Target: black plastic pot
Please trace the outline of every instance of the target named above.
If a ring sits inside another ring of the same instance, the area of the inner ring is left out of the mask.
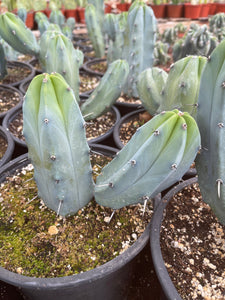
[[[8,113],[6,115],[3,120],[2,125],[5,129],[9,131],[15,143],[16,147],[18,146],[23,148],[27,150],[27,146],[25,141],[15,136],[10,130],[10,123],[12,123],[15,119],[22,111],[22,103],[13,109]],[[105,133],[100,136],[99,136],[88,141],[89,144],[98,143],[102,143],[106,140],[110,140],[111,138],[113,141],[113,133],[114,127],[119,121],[120,119],[120,114],[117,108],[113,106],[112,105],[111,110],[115,117],[115,123],[113,127],[112,127]],[[114,144],[112,144],[108,146],[114,146]]]
[[[0,167],[1,167],[9,161],[12,157],[14,149],[14,142],[11,136],[7,130],[5,130],[1,125],[0,128],[0,136],[4,138],[7,144],[7,148],[4,154],[0,159]]]
[[[102,62],[106,62],[106,59],[96,59],[98,58],[90,60],[83,64],[82,69],[88,73],[90,74],[97,75],[101,77],[105,74],[103,72],[95,71],[89,67],[91,67],[91,66]]]
[[[38,63],[38,59],[35,57],[33,57],[29,62],[30,65],[32,65],[35,71],[35,75],[37,75],[43,73],[42,69],[39,69],[34,66]]]
[[[128,122],[136,117],[140,113],[142,113],[146,110],[143,108],[135,111],[133,111],[123,116],[115,126],[113,132],[113,137],[116,147],[119,147],[117,148],[121,149],[125,146],[120,138],[120,131],[121,127],[123,124]]]
[[[20,90],[14,87],[6,85],[0,85],[0,93],[6,91],[10,93],[12,98],[15,94],[19,94],[18,95],[20,99],[17,104],[16,106],[20,105],[21,105],[21,104],[23,100],[23,95],[20,91]],[[7,113],[8,112],[15,107],[15,105],[13,108],[12,106],[9,110],[2,112],[0,112],[0,124],[1,124],[3,119]]]
[[[131,103],[121,102],[117,100],[115,104],[115,106],[119,109],[121,116],[124,116],[129,113],[134,112],[144,107],[140,104]]]
[[[74,299],[91,300],[95,299],[102,300],[123,300],[127,299],[128,291],[133,277],[133,273],[136,267],[136,260],[143,250],[143,249],[149,245],[149,237],[150,223],[144,232],[130,248],[117,257],[101,266],[86,272],[70,276],[55,278],[33,278],[14,273],[0,267],[0,280],[8,284],[18,287],[27,299],[34,300],[70,300]],[[16,159],[11,161],[0,170],[0,183],[4,181],[6,176],[14,173],[17,169],[21,168],[29,163],[27,155],[23,155]],[[118,151],[109,147],[103,148],[99,145],[93,146],[90,147],[95,151],[113,155]],[[152,299],[156,299],[154,296]]]
[[[20,84],[24,82],[29,81],[35,76],[35,70],[32,65],[24,62],[14,61],[8,61],[7,64],[7,68],[11,69],[16,68],[20,68],[27,69],[31,72],[30,73],[29,75],[25,77],[21,80],[14,82],[13,82],[9,84],[3,83],[7,86],[19,87]]]
[[[170,277],[165,265],[162,255],[160,245],[160,230],[164,215],[164,211],[167,205],[174,195],[185,187],[194,183],[197,182],[197,177],[192,177],[185,181],[184,181],[170,189],[162,199],[155,199],[156,208],[151,222],[150,235],[150,245],[152,258],[155,269],[161,288],[161,293],[160,300],[182,300]]]

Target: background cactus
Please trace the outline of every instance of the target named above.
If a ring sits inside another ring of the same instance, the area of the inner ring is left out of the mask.
[[[168,53],[169,49],[169,45],[163,42],[159,41],[158,40],[155,44],[154,51],[154,65],[165,65],[170,62],[171,58],[169,54]]]
[[[59,25],[61,28],[65,22],[65,18],[61,11],[62,10],[52,10],[50,15],[49,18],[50,23],[53,23]]]
[[[23,132],[28,146],[29,156],[34,166],[34,175],[38,188],[39,195],[48,207],[62,216],[70,215],[75,213],[89,202],[93,195],[93,186],[91,166],[89,158],[89,148],[86,139],[83,118],[81,114],[73,92],[60,74],[42,74],[35,77],[32,81],[27,91],[23,105],[23,115],[24,123]]]
[[[194,55],[209,56],[218,43],[216,38],[212,35],[208,29],[207,25],[199,26],[195,24],[195,25],[191,27],[187,34],[184,37],[182,41],[183,42],[179,41],[178,42],[174,44],[173,51],[173,57],[174,61],[176,61],[188,55]]]
[[[123,87],[127,79],[129,68],[128,63],[124,60],[117,60],[110,64],[106,72],[102,78],[99,84],[94,91],[81,107],[81,110],[85,120],[93,119],[101,115],[110,108],[120,95]]]
[[[19,55],[20,55],[20,53],[14,50],[7,42],[0,38],[0,43],[2,46],[4,50],[4,54],[7,61],[10,61],[17,60]]]
[[[7,62],[5,56],[3,45],[0,42],[0,80],[4,79],[7,74],[8,74],[7,69]]]
[[[144,70],[149,67],[153,67],[154,55],[154,49],[156,37],[156,29],[157,31],[156,19],[152,9],[144,3],[140,1],[135,1],[131,6],[128,13],[126,30],[125,31],[124,44],[122,58],[127,60],[129,64],[130,70],[126,86],[124,90],[125,94],[136,97],[138,96],[136,85],[138,75]]]
[[[211,32],[218,38],[219,42],[223,40],[225,37],[225,13],[219,13],[213,16],[209,19],[209,28],[210,32]]]
[[[201,193],[204,201],[209,204],[216,215],[223,224],[225,224],[225,190],[224,186],[225,180],[225,174],[224,170],[225,164],[224,143],[225,137],[224,129],[225,111],[225,80],[224,76],[225,72],[225,41],[222,41],[213,52],[210,57],[203,72],[200,87],[198,103],[197,120],[202,140],[202,150],[196,161],[196,165]]]
[[[97,178],[95,189],[95,200],[101,205],[108,206],[114,209],[118,209],[126,205],[138,203],[153,197],[161,191],[166,189],[172,184],[180,180],[183,175],[188,169],[193,161],[200,147],[200,134],[195,120],[186,113],[182,113],[175,109],[174,111],[162,113],[156,116],[140,128],[138,130],[127,144],[108,165],[103,168],[101,174]]]
[[[40,42],[40,60],[43,70],[48,73],[55,72],[60,73],[65,79],[71,87],[75,93],[76,99],[79,103],[79,69],[83,63],[83,53],[79,50],[74,48],[72,43],[70,39],[69,39],[61,33],[56,31],[51,31],[47,30],[42,36]]]
[[[11,46],[17,51],[24,54],[28,54],[37,56],[39,52],[39,46],[34,35],[30,29],[28,29],[20,18],[9,12],[0,15],[0,36]]]
[[[105,45],[104,38],[102,30],[102,25],[99,19],[98,20],[98,15],[97,10],[94,5],[90,4],[85,8],[85,20],[89,37],[92,43],[95,52],[95,56],[99,58],[103,57],[105,54]]]
[[[18,9],[17,14],[21,20],[25,23],[27,18],[27,10],[26,9],[21,7],[21,8]]]
[[[156,113],[166,110],[179,109],[179,110],[189,112],[194,118],[196,115],[197,109],[197,102],[199,90],[201,75],[207,60],[205,57],[189,56],[178,61],[172,65],[169,74],[165,72],[159,72],[159,70],[147,70],[139,75],[137,84],[139,95],[144,107],[153,115]]]

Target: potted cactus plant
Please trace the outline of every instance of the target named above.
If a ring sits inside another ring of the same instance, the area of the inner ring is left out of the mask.
[[[185,299],[188,297],[195,297],[196,293],[200,297],[219,298],[224,299],[224,259],[223,238],[225,229],[224,190],[223,186],[224,174],[224,155],[222,143],[223,139],[224,87],[224,55],[225,43],[223,40],[212,53],[206,64],[201,78],[196,120],[200,131],[202,147],[200,152],[197,156],[196,163],[198,178],[194,178],[187,183],[183,183],[174,190],[170,191],[159,203],[157,207],[156,213],[153,218],[152,228],[150,237],[153,261],[166,299]],[[161,224],[166,211],[167,204],[170,207],[176,207],[176,218],[180,220],[187,220],[190,226],[191,232],[184,232],[180,226],[183,238],[177,235],[177,225],[174,220]],[[168,262],[167,256],[163,250],[163,257],[160,248],[160,231],[166,233],[170,240],[169,242],[164,234],[161,238],[161,244],[174,245],[165,251],[168,253],[173,250],[173,256],[175,261],[178,253],[179,259],[183,264],[176,263],[177,268],[174,268],[172,261]],[[184,214],[176,204],[184,201],[186,206]],[[174,277],[182,279],[181,285],[175,283]],[[209,235],[213,227],[215,228],[215,234]],[[215,290],[214,279],[215,274],[217,283]],[[191,245],[188,236],[189,234],[192,241]],[[176,198],[172,199],[177,192]],[[213,275],[208,277],[209,272]],[[192,212],[190,216],[188,210]]]
[[[142,203],[180,179],[194,159],[200,144],[198,128],[193,118],[186,113],[182,113],[177,110],[160,114],[147,123],[139,131],[132,139],[101,172],[94,185],[92,177],[88,146],[86,141],[84,121],[73,91],[60,74],[50,74],[45,73],[35,77],[29,86],[23,106],[24,122],[24,133],[28,146],[29,156],[34,167],[34,174],[39,193],[45,204],[58,215],[66,216],[75,214],[88,204],[94,195],[95,201],[103,206],[119,209],[125,206],[139,202]],[[75,294],[77,299],[105,299],[106,295],[110,299],[124,299],[125,295],[121,285],[125,288],[127,282],[122,279],[128,276],[130,267],[129,263],[143,246],[143,240],[147,241],[145,235],[123,254],[112,261],[94,269],[83,273],[60,278],[35,278],[20,274],[21,268],[17,266],[17,274],[4,268],[0,267],[0,279],[11,284],[19,286],[25,294],[33,300],[44,298],[49,299],[73,299]],[[9,169],[3,169],[0,174],[3,181]],[[56,225],[51,229],[58,229]],[[167,159],[163,159],[166,153]]]

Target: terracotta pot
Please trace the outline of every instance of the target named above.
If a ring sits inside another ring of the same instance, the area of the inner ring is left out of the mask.
[[[51,10],[47,8],[47,9],[44,10],[44,12],[49,19],[51,12]]]
[[[85,8],[81,7],[79,7],[77,8],[78,18],[78,22],[82,23],[83,24],[87,23],[85,21]]]
[[[150,5],[150,6],[153,10],[154,14],[156,18],[165,18],[166,14],[166,5],[162,4],[163,5]]]
[[[26,22],[25,22],[27,27],[31,29],[33,29],[34,25],[34,13],[33,11],[29,11],[27,14]]]
[[[166,10],[166,14],[168,18],[179,18],[183,17],[184,7],[182,4],[175,5],[171,4],[172,5],[168,4]]]
[[[104,13],[107,14],[107,13],[111,13],[112,8],[110,4],[106,3],[105,4]]]
[[[75,18],[76,21],[78,22],[79,21],[77,9],[66,9],[65,12],[65,17],[68,18],[72,17]]]
[[[201,11],[201,7],[200,3],[199,5],[193,5],[189,3],[185,3],[184,6],[184,16],[185,18],[194,19],[198,19],[200,16]]]
[[[216,13],[221,13],[221,12],[225,13],[225,3],[217,3],[216,9]]]
[[[117,6],[117,9],[121,11],[121,12],[126,11],[128,10],[128,6],[127,3],[117,3],[116,8]]]
[[[207,18],[209,14],[210,5],[208,4],[201,4],[201,8],[200,17],[203,18]]]
[[[214,15],[216,12],[217,8],[217,4],[215,3],[209,3],[209,15]]]

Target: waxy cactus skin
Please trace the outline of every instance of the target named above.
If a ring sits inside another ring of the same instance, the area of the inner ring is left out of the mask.
[[[89,148],[87,144],[83,118],[81,114],[73,92],[61,75],[57,74],[42,74],[35,77],[32,81],[26,94],[23,106],[23,115],[24,125],[23,130],[28,148],[28,153],[34,168],[34,177],[38,187],[39,195],[47,206],[62,216],[74,214],[91,200],[93,193],[92,171],[89,156]]]
[[[199,93],[197,115],[197,120],[202,140],[202,149],[196,160],[196,165],[198,176],[198,180],[203,199],[207,203],[208,203],[222,224],[225,224],[225,190],[224,186],[225,182],[225,154],[224,149],[225,133],[224,129],[225,123],[225,54],[225,41],[222,41],[213,52],[208,61],[202,76]]]
[[[124,206],[137,203],[151,198],[181,179],[184,173],[187,171],[194,160],[200,146],[200,134],[195,120],[187,113],[182,113],[177,110],[160,113],[144,125],[140,127],[127,144],[109,164],[102,169],[102,173],[97,178],[95,189],[95,199],[101,205],[110,207],[114,209],[118,209]]]
[[[12,13],[8,12],[7,12],[0,15],[0,36],[12,47],[17,51],[24,54],[28,54],[37,56],[39,53],[39,46],[34,35],[31,30],[26,27],[23,21]]]

